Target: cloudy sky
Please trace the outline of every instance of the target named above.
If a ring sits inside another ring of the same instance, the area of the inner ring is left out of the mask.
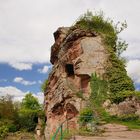
[[[137,0],[130,1],[126,0],[58,0],[0,0],[0,95],[10,94],[15,96],[16,99],[21,99],[25,94],[29,92],[33,92],[35,96],[42,100],[43,100],[43,95],[40,91],[40,86],[42,82],[47,78],[51,67],[49,60],[50,56],[50,48],[54,41],[53,37],[53,33],[58,27],[63,26],[71,26],[80,15],[84,13],[88,10],[95,11],[103,10],[106,16],[112,18],[115,22],[120,21],[127,21],[128,27],[120,36],[128,42],[129,46],[127,50],[123,55],[128,61],[127,65],[127,69],[128,73],[134,81],[137,89],[139,89],[140,81],[140,40],[140,7],[139,9],[140,2]]]

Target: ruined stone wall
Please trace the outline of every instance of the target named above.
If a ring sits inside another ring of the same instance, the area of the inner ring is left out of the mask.
[[[108,54],[104,46],[100,37],[95,32],[81,30],[76,28],[72,30],[69,28],[63,28],[58,29],[54,34],[55,42],[51,49],[51,60],[50,60],[53,65],[53,67],[48,79],[49,83],[48,82],[48,87],[45,93],[45,106],[47,118],[46,133],[49,132],[49,136],[53,132],[58,128],[59,124],[68,118],[71,118],[69,127],[74,128],[78,127],[77,120],[76,116],[78,116],[80,110],[86,106],[86,101],[79,97],[78,94],[79,92],[83,94],[83,98],[88,98],[90,93],[90,82],[89,84],[91,74],[96,72],[100,77],[104,77],[106,62],[107,62]]]

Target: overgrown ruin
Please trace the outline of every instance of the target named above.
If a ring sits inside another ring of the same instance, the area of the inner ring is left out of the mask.
[[[86,102],[77,95],[82,94],[83,98],[88,98],[90,91],[90,82],[89,84],[91,74],[95,72],[102,77],[104,76],[105,72],[105,66],[107,62],[108,53],[102,43],[102,39],[95,32],[91,31],[85,31],[77,28],[70,32],[70,28],[66,28],[62,27],[57,30],[54,34],[55,42],[51,49],[51,63],[54,64],[48,80],[49,81],[47,90],[45,93],[46,105],[47,123],[47,127],[46,131],[50,132],[54,132],[61,122],[69,118],[71,118],[69,127],[75,128],[79,126],[77,126],[77,120],[76,116],[78,115],[80,110],[86,106]]]
[[[112,22],[108,20],[104,20],[103,15],[97,15],[93,16],[91,12],[87,12],[74,26],[70,27],[62,27],[57,30],[54,35],[55,42],[51,48],[51,58],[50,60],[53,66],[51,73],[49,75],[47,87],[45,91],[45,113],[47,117],[45,132],[46,137],[48,140],[50,135],[51,137],[63,121],[69,120],[67,124],[68,128],[74,130],[79,128],[78,121],[78,117],[81,110],[89,106],[89,98],[91,97],[91,93],[94,89],[94,85],[91,89],[91,80],[94,73],[99,77],[107,82],[107,94],[111,95],[115,95],[113,98],[121,94],[119,93],[125,91],[134,92],[134,86],[132,80],[128,77],[126,72],[124,63],[119,56],[126,48],[127,44],[124,42],[118,42],[117,34],[121,32],[125,28],[126,24],[123,24],[120,30],[112,25]]]

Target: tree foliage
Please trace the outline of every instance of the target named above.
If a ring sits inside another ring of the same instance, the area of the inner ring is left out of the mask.
[[[16,118],[18,113],[18,109],[16,105],[15,105],[13,101],[13,97],[9,95],[4,96],[0,97],[0,118],[5,119],[15,120],[15,118]]]
[[[109,62],[106,68],[106,74],[108,81],[109,85],[110,93],[114,94],[118,94],[120,92],[125,90],[126,92],[126,90],[130,91],[134,91],[135,90],[133,82],[129,76],[127,74],[127,72],[126,72],[124,63],[119,59],[118,58],[111,49],[109,50],[108,48],[109,54]]]
[[[26,95],[23,99],[21,104],[21,108],[25,109],[38,110],[40,109],[40,105],[38,99],[31,94],[33,93],[30,93],[26,94]]]
[[[18,116],[18,110],[13,101],[13,97],[9,95],[4,96],[0,97],[0,139],[2,139],[6,136],[8,132],[14,132],[18,130],[18,120],[17,122]]]
[[[24,130],[25,131],[34,131],[36,126],[38,122],[38,116],[41,117],[42,120],[45,121],[45,117],[42,109],[40,103],[39,105],[38,99],[34,97],[31,93],[27,94],[26,94],[21,103],[19,102],[14,102],[12,97],[9,95],[1,97],[0,98],[0,139],[4,139],[4,138],[7,134],[7,133],[11,132],[15,132],[20,130],[20,131]]]

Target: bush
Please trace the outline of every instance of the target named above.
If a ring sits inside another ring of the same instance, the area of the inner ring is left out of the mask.
[[[89,108],[85,108],[80,112],[79,121],[82,125],[87,125],[85,124],[89,123],[93,121],[93,111]]]
[[[2,140],[2,138],[3,138],[7,135],[9,130],[8,127],[3,125],[4,126],[0,126],[0,139]]]
[[[122,23],[118,22],[117,24],[114,24],[112,20],[108,18],[106,19],[105,20],[104,14],[101,10],[101,12],[96,12],[93,16],[92,12],[88,11],[86,12],[88,13],[83,14],[77,21],[75,25],[82,29],[87,30],[95,31],[101,35],[103,39],[105,44],[106,44],[114,50],[118,56],[125,50],[126,50],[128,44],[117,36],[118,34],[126,28],[127,28],[127,26],[126,22]],[[120,28],[119,29],[118,25],[121,24]]]
[[[0,122],[0,126],[4,126],[8,128],[8,132],[16,132],[18,130],[17,126],[14,122],[13,120],[3,119],[1,119]]]
[[[127,74],[127,72],[126,72],[124,63],[119,59],[111,49],[108,49],[109,53],[109,58],[108,63],[106,67],[106,74],[105,74],[108,81],[109,87],[109,92],[112,94],[116,95],[120,93],[120,92],[125,90],[134,91],[135,88],[134,87],[133,81],[131,79]]]
[[[111,98],[110,96],[112,102],[114,103],[118,103],[117,104],[123,101],[127,98],[137,97],[135,98],[140,99],[140,91],[124,91],[120,92],[118,94],[112,95],[111,94]]]
[[[38,122],[38,111],[37,110],[33,110],[27,109],[29,110],[25,109],[27,110],[20,110],[19,115],[19,121],[20,129],[22,129],[28,131],[34,131],[36,126]]]
[[[135,114],[126,114],[128,115],[123,115],[118,117],[119,120],[122,121],[128,122],[131,121],[135,121],[139,119],[139,116]]]
[[[8,126],[9,132],[16,132],[17,130],[17,126],[14,124],[9,124]]]

